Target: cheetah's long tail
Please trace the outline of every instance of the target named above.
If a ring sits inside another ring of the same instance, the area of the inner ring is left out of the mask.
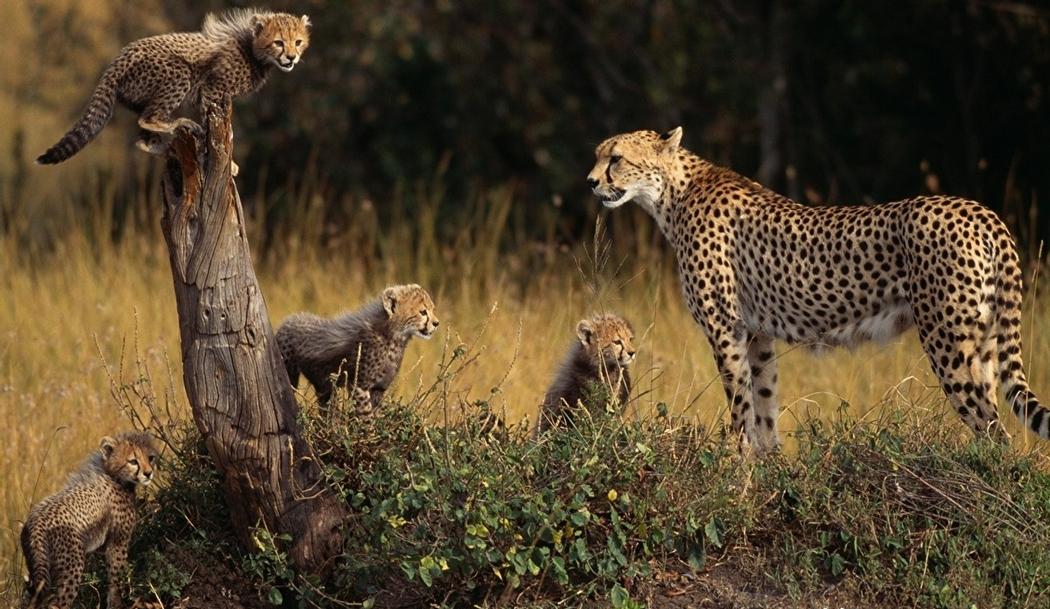
[[[37,164],[57,164],[70,158],[91,142],[106,125],[112,117],[115,105],[118,77],[111,66],[103,75],[94,91],[83,115],[59,141],[36,159]]]
[[[1000,246],[1000,267],[997,280],[996,324],[998,331],[998,351],[999,373],[1003,392],[1015,415],[1034,433],[1044,439],[1050,439],[1050,410],[1043,406],[1031,390],[1026,377],[1021,356],[1021,330],[1022,270],[1011,237],[1006,233]]]
[[[43,599],[45,590],[49,586],[50,572],[50,558],[46,544],[36,544],[36,548],[32,543],[28,529],[24,528],[21,536],[22,545],[29,572],[29,580],[27,584],[27,594],[28,598],[25,605],[25,609],[35,609]]]

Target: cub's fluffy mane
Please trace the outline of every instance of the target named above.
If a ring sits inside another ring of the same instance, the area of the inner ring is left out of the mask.
[[[205,17],[201,30],[204,36],[217,42],[226,41],[230,39],[241,40],[245,38],[251,38],[253,31],[252,20],[256,17],[270,17],[275,13],[252,8],[239,8],[218,14],[210,13]]]
[[[67,488],[83,484],[92,484],[95,480],[108,476],[103,465],[103,459],[100,451],[95,451],[92,455],[85,460],[78,468],[68,476],[65,486]]]
[[[369,302],[357,311],[346,312],[333,319],[325,319],[309,314],[300,314],[300,319],[315,319],[320,322],[312,331],[310,337],[313,347],[312,355],[321,359],[327,359],[343,355],[347,347],[347,340],[357,339],[368,332],[387,333],[390,320],[387,315],[381,299],[376,299]],[[294,317],[290,320],[294,325]]]

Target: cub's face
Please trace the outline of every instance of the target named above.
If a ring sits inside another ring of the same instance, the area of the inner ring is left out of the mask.
[[[104,469],[113,478],[123,483],[145,486],[152,482],[154,471],[154,464],[157,454],[149,435],[141,432],[132,432],[119,435],[115,439],[108,436],[103,438],[100,443],[100,451],[102,455]]]
[[[439,321],[435,314],[435,306],[429,293],[418,285],[414,284],[387,287],[382,294],[383,305],[395,328],[399,328],[402,333],[409,336],[417,336],[424,339],[431,338],[439,325]]]
[[[634,339],[634,333],[629,323],[619,316],[608,314],[580,321],[577,327],[577,336],[587,353],[596,364],[604,363],[606,367],[626,367],[633,361],[636,351],[633,343]]]
[[[651,212],[662,198],[667,181],[667,167],[677,151],[681,140],[682,132],[680,127],[662,135],[652,131],[638,131],[614,136],[601,143],[596,149],[596,162],[586,181],[605,207],[615,208],[633,200]]]
[[[284,13],[253,16],[254,37],[254,51],[257,58],[271,63],[284,72],[290,72],[301,59],[303,53],[309,45],[309,33],[310,21],[306,15],[299,17]]]

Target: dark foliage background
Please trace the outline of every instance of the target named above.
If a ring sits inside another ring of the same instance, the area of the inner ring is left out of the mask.
[[[1040,200],[1050,189],[1050,115],[1047,98],[1050,81],[1050,5],[1035,1],[947,0],[883,3],[852,0],[601,0],[429,0],[277,0],[272,8],[310,14],[316,27],[303,65],[291,74],[277,74],[262,92],[237,104],[238,152],[249,172],[240,185],[247,201],[262,193],[278,218],[296,186],[308,182],[326,197],[330,218],[352,219],[351,199],[371,198],[381,210],[392,197],[411,199],[419,184],[439,184],[446,190],[443,205],[455,207],[472,193],[510,182],[526,206],[558,202],[569,233],[587,224],[596,209],[583,184],[595,144],[612,133],[642,128],[684,127],[688,147],[802,201],[838,203],[889,200],[931,191],[973,197],[1004,213],[1026,243],[1037,242]],[[157,11],[128,10],[119,30],[127,38],[156,32],[158,14],[174,29],[196,29],[205,13],[240,3],[156,0]],[[81,108],[69,95],[52,104],[70,117]],[[62,10],[42,7],[42,12],[61,24]],[[85,83],[101,70],[105,58],[99,58]],[[516,221],[529,224],[528,209]]]

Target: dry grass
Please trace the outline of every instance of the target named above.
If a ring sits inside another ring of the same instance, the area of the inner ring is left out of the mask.
[[[308,246],[319,241],[325,205],[317,196],[294,197],[300,226],[269,230],[252,226],[253,242],[271,244],[257,268],[273,323],[302,308],[326,315],[359,305],[388,283],[417,281],[432,289],[443,324],[437,339],[412,343],[393,394],[408,398],[432,383],[444,342],[478,342],[484,355],[458,377],[452,390],[453,404],[487,399],[511,421],[534,416],[546,385],[568,345],[577,319],[603,308],[620,312],[632,321],[640,337],[635,410],[646,414],[665,401],[672,411],[711,425],[727,418],[709,349],[682,302],[670,255],[653,246],[652,226],[636,209],[615,216],[612,234],[572,249],[529,242],[507,228],[520,203],[510,192],[496,191],[475,201],[471,220],[451,239],[440,236],[433,226],[439,202],[423,198],[407,208],[416,209],[416,222],[396,214],[383,220],[382,237],[368,236],[368,227],[380,224],[373,203],[353,201],[340,203],[354,213],[356,229],[328,234],[329,248]],[[116,239],[92,237],[119,233],[103,218],[112,217],[112,201],[92,216],[66,223],[75,226],[44,251],[35,251],[16,236],[0,236],[0,292],[0,423],[5,429],[0,470],[0,582],[18,582],[22,567],[16,540],[30,504],[59,487],[67,472],[93,449],[99,437],[128,426],[111,395],[103,360],[116,369],[124,358],[126,379],[136,352],[153,372],[155,385],[166,386],[170,364],[175,411],[187,416],[179,359],[178,332],[166,251],[154,219]],[[789,431],[806,415],[825,416],[848,403],[854,417],[876,416],[884,404],[909,404],[917,420],[946,406],[912,333],[897,342],[819,357],[781,346],[782,428]],[[1050,397],[1050,310],[1030,292],[1026,315],[1026,359],[1034,390]],[[1017,443],[1030,446],[1032,438],[1017,433]],[[536,213],[555,218],[554,208]],[[258,205],[248,215],[262,215]]]

